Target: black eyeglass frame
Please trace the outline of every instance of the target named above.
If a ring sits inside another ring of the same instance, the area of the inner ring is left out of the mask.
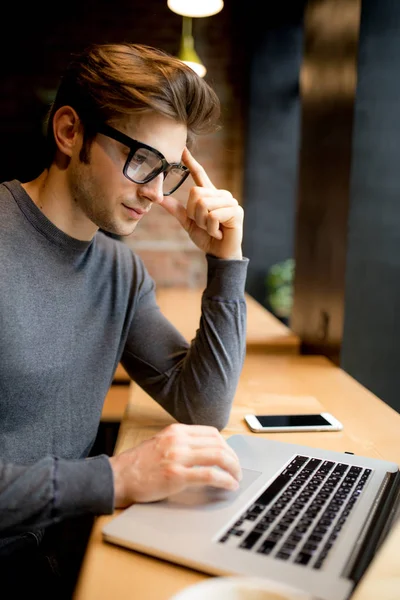
[[[144,184],[156,178],[161,173],[165,173],[164,179],[169,171],[176,168],[181,169],[184,173],[181,179],[175,187],[167,193],[163,193],[164,196],[168,196],[175,192],[184,182],[190,174],[189,169],[184,165],[177,163],[168,163],[163,154],[156,149],[142,142],[140,142],[130,137],[111,126],[105,123],[104,123],[97,126],[97,131],[102,134],[121,143],[129,148],[130,150],[123,169],[124,176],[129,180],[137,184]],[[130,162],[134,154],[139,148],[144,148],[151,151],[161,160],[161,167],[141,181],[135,180],[127,174]]]

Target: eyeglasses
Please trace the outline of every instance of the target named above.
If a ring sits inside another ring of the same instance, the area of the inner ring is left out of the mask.
[[[107,124],[102,124],[96,128],[98,132],[127,146],[130,150],[123,169],[123,173],[127,179],[137,184],[145,184],[156,178],[161,173],[163,173],[163,195],[167,196],[175,192],[182,183],[186,180],[190,173],[189,169],[182,164],[168,163],[164,156],[157,150],[141,142],[135,140]]]

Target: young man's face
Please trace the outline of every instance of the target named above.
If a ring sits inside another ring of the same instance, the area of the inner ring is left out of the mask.
[[[154,203],[161,203],[163,199],[163,172],[147,183],[139,184],[132,182],[124,175],[123,171],[130,149],[123,144],[103,134],[97,134],[90,149],[89,156],[89,164],[82,163],[79,158],[79,149],[73,154],[68,170],[68,181],[73,198],[83,215],[99,228],[121,236],[125,236],[131,234],[139,222],[151,208]],[[155,114],[144,114],[123,122],[113,123],[114,128],[130,137],[159,151],[169,163],[180,163],[186,142],[187,130],[185,126],[165,117]]]

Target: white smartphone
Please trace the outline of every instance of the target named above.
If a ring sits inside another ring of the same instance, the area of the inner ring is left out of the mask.
[[[247,414],[244,418],[251,431],[258,433],[271,432],[320,431],[339,431],[343,429],[342,423],[336,419],[333,415],[327,412],[315,414],[293,414],[271,415],[261,415]]]

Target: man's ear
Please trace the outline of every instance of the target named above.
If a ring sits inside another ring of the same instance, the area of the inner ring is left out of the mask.
[[[74,149],[80,138],[80,134],[82,131],[81,123],[77,113],[71,106],[61,106],[55,113],[53,119],[53,131],[56,144],[59,150],[65,155],[71,157]]]

